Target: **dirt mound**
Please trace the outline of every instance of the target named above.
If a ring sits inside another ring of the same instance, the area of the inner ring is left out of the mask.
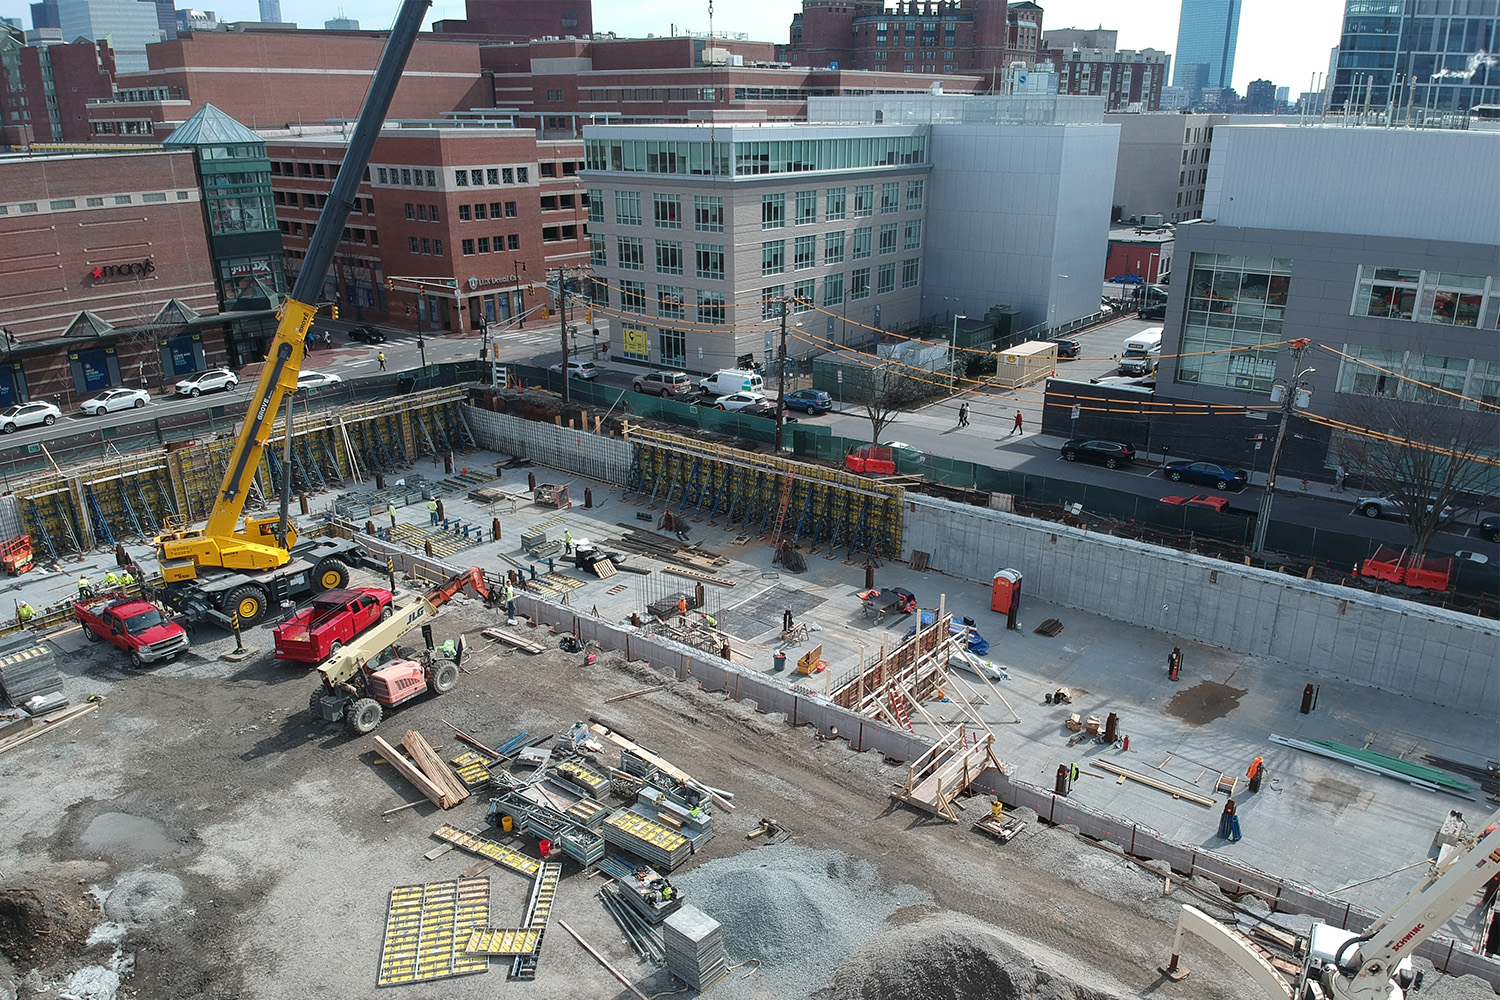
[[[50,889],[11,887],[0,890],[0,950],[18,964],[30,967],[46,966],[66,953],[82,950],[99,915],[96,903],[79,892],[62,892]]]
[[[184,898],[185,890],[180,880],[170,874],[147,871],[136,871],[122,876],[117,884],[108,894],[104,907],[105,912],[109,919],[125,924],[148,925],[166,919]]]
[[[944,922],[927,921],[880,935],[853,954],[835,974],[832,983],[816,995],[816,1000],[1029,1000],[1115,1000],[1110,994],[1097,992],[1043,970],[1034,961],[998,937],[976,926]]]

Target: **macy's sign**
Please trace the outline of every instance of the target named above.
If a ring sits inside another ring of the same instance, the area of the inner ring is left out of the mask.
[[[89,276],[96,281],[115,278],[132,277],[142,277],[155,273],[154,261],[149,258],[141,261],[123,264],[93,267],[89,272]]]

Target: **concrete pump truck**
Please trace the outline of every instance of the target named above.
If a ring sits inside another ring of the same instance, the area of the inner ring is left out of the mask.
[[[270,608],[311,593],[346,586],[350,564],[385,567],[370,560],[356,540],[324,538],[299,541],[289,517],[290,475],[284,471],[279,516],[247,517],[241,529],[240,519],[282,403],[296,388],[303,359],[305,339],[318,309],[316,303],[380,129],[431,0],[403,0],[333,187],[311,237],[307,255],[289,298],[279,307],[278,326],[205,525],[194,529],[176,521],[154,540],[165,585],[161,596],[169,605],[194,620],[209,618],[247,628],[259,622]]]

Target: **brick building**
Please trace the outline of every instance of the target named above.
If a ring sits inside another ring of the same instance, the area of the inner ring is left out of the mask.
[[[0,244],[16,249],[0,256],[0,324],[18,338],[0,363],[0,405],[26,399],[54,399],[65,409],[108,385],[137,384],[143,372],[152,386],[224,359],[225,346],[198,182],[191,152],[161,152],[0,158]]]
[[[591,0],[465,0],[466,18],[434,22],[432,27],[435,32],[480,35],[493,40],[520,41],[550,37],[580,37],[593,35]]]
[[[408,322],[412,329],[458,331],[477,328],[481,319],[507,325],[522,310],[543,302],[523,295],[528,285],[545,282],[548,269],[588,262],[586,191],[577,176],[583,157],[581,140],[539,140],[534,132],[501,126],[454,128],[437,124],[386,130],[379,137],[322,297],[347,304],[349,318],[388,318],[397,327]],[[267,134],[276,213],[287,250],[286,271],[296,272],[348,142],[340,128],[322,128],[295,135],[285,131]]]
[[[1108,111],[1127,110],[1155,111],[1160,108],[1162,91],[1170,68],[1170,54],[1156,49],[1129,50],[1089,49],[1074,47],[1066,50],[1052,49],[1045,53],[1058,73],[1060,94],[1105,97]]]
[[[93,99],[107,99],[113,95],[114,56],[108,41],[28,45],[23,31],[0,24],[0,146],[23,148],[34,142],[77,142],[89,139],[88,104]]]
[[[935,74],[992,74],[1016,62],[1035,63],[1041,47],[1043,8],[1031,2],[1009,4],[1004,0],[899,0],[888,9],[883,0],[803,0],[802,10],[794,15],[784,56],[790,64],[846,69]]]
[[[246,127],[261,129],[356,118],[385,44],[386,32],[347,32],[256,30],[188,34],[148,47],[149,70],[117,77],[120,99],[89,104],[90,133],[100,141],[161,139],[198,108],[210,103]],[[450,111],[491,106],[491,92],[480,72],[478,42],[424,35],[414,46],[390,109],[390,118],[427,119]]]

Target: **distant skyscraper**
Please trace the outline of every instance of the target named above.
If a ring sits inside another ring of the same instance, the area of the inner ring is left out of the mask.
[[[1244,104],[1247,112],[1254,114],[1268,114],[1274,111],[1276,106],[1276,88],[1273,82],[1262,79],[1250,81],[1247,86]]]
[[[146,53],[146,46],[160,41],[162,36],[156,3],[133,0],[59,0],[57,6],[61,36],[67,40],[85,39],[92,40],[109,39],[115,57],[116,71],[120,73],[144,72],[149,68]]]
[[[1438,5],[1445,13],[1438,17],[1430,5],[1409,0],[1348,0],[1329,103],[1330,111],[1349,113],[1363,109],[1383,112],[1389,105],[1418,115],[1421,110],[1465,111],[1479,104],[1500,103],[1500,66],[1494,56],[1500,34],[1500,0],[1471,0],[1463,7],[1467,16],[1448,16],[1449,5]]]
[[[31,4],[32,29],[60,28],[59,13],[56,0],[43,0],[40,2]]]
[[[325,21],[324,26],[325,30],[332,30],[355,31],[359,30],[359,24],[358,20],[344,17],[341,12],[340,17]]]
[[[1176,55],[1175,85],[1187,87],[1196,92],[1231,87],[1241,0],[1182,0]]]
[[[260,21],[270,23],[281,23],[282,19],[280,4],[280,0],[258,0],[259,5]]]

